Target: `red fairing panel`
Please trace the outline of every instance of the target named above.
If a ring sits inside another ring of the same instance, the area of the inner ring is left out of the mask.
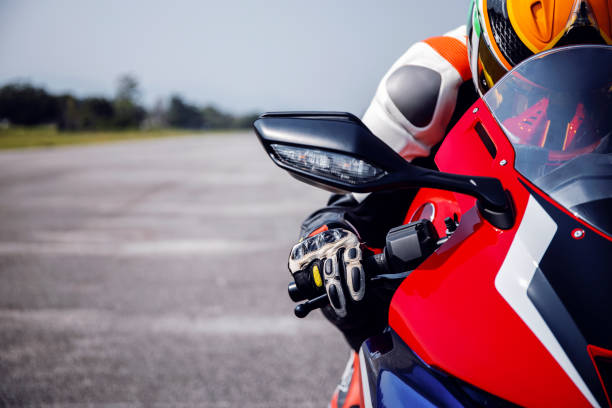
[[[516,224],[513,229],[506,231],[498,230],[482,219],[474,206],[474,199],[460,194],[455,195],[463,214],[459,227],[447,243],[443,246],[405,280],[395,294],[390,309],[390,325],[425,362],[493,394],[523,406],[589,406],[586,399],[546,348],[495,288],[495,279],[512,244],[528,203],[529,193],[520,183],[514,168],[514,151],[482,102],[478,101],[469,112],[477,108],[477,112],[466,114],[445,140],[436,157],[436,162],[442,171],[469,175],[498,177],[506,189],[511,192],[517,212]],[[494,158],[473,128],[479,120],[494,141],[496,153]],[[432,195],[425,194],[416,199],[428,200]],[[418,208],[419,203],[415,203],[412,208]]]

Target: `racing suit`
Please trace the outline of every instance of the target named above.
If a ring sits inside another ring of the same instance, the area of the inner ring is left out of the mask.
[[[472,81],[467,49],[466,27],[462,26],[442,36],[429,38],[413,45],[395,62],[381,80],[374,97],[363,118],[364,124],[377,136],[407,160],[424,167],[436,169],[433,157],[445,135],[463,114],[476,100],[478,96]],[[343,228],[354,232],[367,247],[380,248],[384,247],[386,234],[390,229],[403,223],[408,208],[415,195],[415,190],[396,191],[365,194],[331,195],[326,207],[310,215],[302,225],[299,238],[304,239],[328,228]],[[351,347],[356,351],[364,340],[386,328],[390,298],[368,292],[357,311],[342,318],[338,317],[329,305],[323,309],[324,315],[341,330]],[[332,399],[331,407],[351,407],[359,404],[356,379],[359,375],[358,360],[353,352],[342,379]]]

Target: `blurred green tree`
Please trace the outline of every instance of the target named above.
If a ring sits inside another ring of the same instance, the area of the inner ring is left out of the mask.
[[[205,124],[203,116],[198,107],[184,101],[181,96],[176,94],[171,97],[170,102],[166,116],[167,123],[173,127],[193,129],[201,129]]]
[[[26,125],[37,125],[55,122],[60,110],[60,106],[57,100],[57,98],[47,93],[44,89],[36,87],[26,83],[13,83],[0,88],[0,120],[7,119],[11,124]]]
[[[121,128],[134,127],[139,127],[142,121],[145,119],[146,113],[145,109],[139,105],[141,93],[138,82],[135,76],[130,74],[124,74],[118,78],[116,95],[113,103],[114,113],[114,125]]]
[[[226,129],[249,128],[258,115],[253,114],[237,116],[223,111],[211,104],[203,107],[187,102],[178,94],[172,96],[168,104],[164,104],[160,98],[156,104],[148,113],[141,105],[141,93],[139,83],[134,75],[119,76],[115,96],[112,100],[102,97],[94,97],[78,98],[70,94],[52,95],[43,89],[24,83],[13,83],[0,88],[0,121],[8,120],[11,124],[26,125],[34,125],[54,123],[62,130],[83,130],[133,128],[137,127],[156,128],[167,126],[192,129]]]

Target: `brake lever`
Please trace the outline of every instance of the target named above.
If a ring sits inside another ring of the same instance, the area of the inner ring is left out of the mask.
[[[329,304],[329,299],[326,293],[296,306],[294,310],[295,315],[299,318],[303,318],[307,316],[310,312],[314,310],[325,306]]]

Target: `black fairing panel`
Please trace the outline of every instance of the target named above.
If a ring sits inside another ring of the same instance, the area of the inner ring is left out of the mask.
[[[598,376],[587,351],[587,342],[558,296],[540,269],[538,267],[529,285],[527,294],[530,299],[553,333],[555,337],[578,372],[600,404],[605,407],[605,396],[599,384]]]
[[[558,227],[556,234],[540,263],[540,269],[569,313],[589,344],[612,350],[612,242],[594,231],[586,227],[535,193],[534,196],[556,223]],[[578,228],[585,231],[584,237],[576,240],[571,233]]]
[[[602,405],[606,406],[606,399],[587,349],[587,345],[592,345],[606,349],[612,349],[612,242],[561,210],[533,190],[526,186],[533,196],[554,221],[557,225],[557,231],[542,259],[526,293],[542,317],[593,394]],[[577,230],[584,230],[584,235],[577,240],[573,233]]]

